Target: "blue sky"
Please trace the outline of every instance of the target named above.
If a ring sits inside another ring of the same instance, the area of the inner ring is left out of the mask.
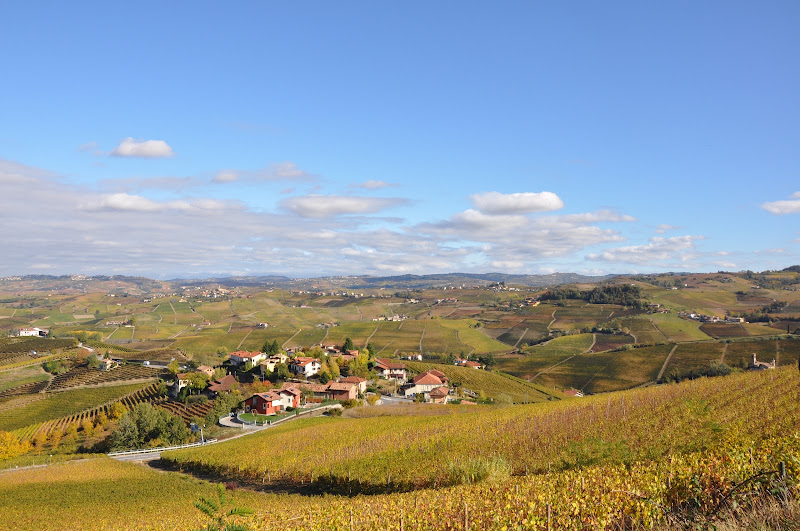
[[[592,274],[678,270],[703,271],[782,268],[800,262],[800,103],[796,53],[800,46],[800,5],[795,2],[502,2],[317,2],[141,2],[136,4],[39,2],[6,3],[0,8],[2,65],[0,137],[0,274],[50,273],[138,274],[161,278],[218,275],[418,274],[455,271],[533,273],[572,271]]]

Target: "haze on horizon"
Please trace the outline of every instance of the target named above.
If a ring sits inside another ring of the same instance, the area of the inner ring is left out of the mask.
[[[762,4],[714,1],[644,5],[633,2],[558,4],[503,1],[490,4],[411,1],[398,6],[359,2],[285,4],[249,2],[225,5],[141,2],[134,6],[39,2],[11,3],[0,8],[5,27],[0,39],[6,82],[0,85],[3,117],[0,121],[0,275],[81,273],[169,278],[275,274],[290,276],[431,274],[456,271],[537,274],[565,271],[587,274],[669,271],[767,270],[800,263],[800,73],[795,69],[800,4],[786,0]]]

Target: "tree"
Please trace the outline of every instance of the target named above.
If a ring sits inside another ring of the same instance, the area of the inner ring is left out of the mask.
[[[280,353],[280,346],[276,339],[272,341],[267,340],[262,347],[261,351],[269,355],[274,355]]]
[[[117,427],[110,437],[111,447],[118,449],[133,449],[140,448],[146,445],[155,446],[163,444],[171,445],[183,443],[189,437],[189,432],[181,418],[162,409],[157,408],[147,403],[140,403],[132,410],[122,416]]]
[[[347,337],[342,348],[345,351],[354,350],[354,345],[350,337]]]
[[[89,368],[91,368],[96,369],[100,367],[100,361],[98,357],[93,353],[88,356],[86,360],[87,366]]]
[[[167,366],[167,370],[175,377],[180,370],[180,366],[177,360],[172,360]]]
[[[18,456],[27,453],[31,448],[31,444],[26,441],[22,441],[10,433],[5,431],[0,431],[0,461]]]
[[[272,372],[269,376],[269,380],[274,384],[278,381],[284,381],[292,376],[288,368],[287,364],[283,363],[278,363]]]
[[[119,419],[128,411],[126,407],[120,402],[115,402],[109,407],[110,418],[115,420]]]

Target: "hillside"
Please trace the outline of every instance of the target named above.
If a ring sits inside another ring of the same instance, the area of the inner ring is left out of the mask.
[[[314,419],[290,424],[248,437],[199,449],[168,453],[168,462],[216,478],[233,480],[256,489],[229,491],[237,504],[254,508],[255,516],[243,521],[255,528],[346,529],[380,530],[401,527],[417,530],[450,529],[560,528],[565,529],[633,527],[664,528],[703,527],[725,516],[739,528],[746,522],[716,510],[718,503],[733,499],[745,509],[755,497],[780,504],[782,488],[795,497],[800,476],[800,439],[796,368],[681,383],[567,402],[483,410],[440,407],[451,413],[432,416],[409,415],[359,419]],[[214,496],[211,484],[179,474],[152,471],[142,466],[101,459],[59,465],[36,470],[2,472],[0,495],[5,520],[25,529],[100,529],[112,526],[119,529],[197,527],[206,522],[192,504],[201,496]],[[381,494],[321,497],[269,492],[290,486],[307,491],[377,490]],[[760,479],[744,491],[734,487],[758,474]],[[786,479],[777,477],[778,462],[788,463]],[[776,505],[774,518],[797,510]],[[103,510],[87,510],[86,497]],[[746,518],[750,510],[739,510],[737,518]],[[386,490],[414,490],[387,494]],[[773,488],[777,499],[766,493]]]

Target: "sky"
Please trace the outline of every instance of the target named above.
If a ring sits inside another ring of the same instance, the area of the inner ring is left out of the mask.
[[[590,274],[780,269],[800,262],[800,31],[800,3],[793,1],[560,2],[550,1],[374,1],[106,2],[33,2],[0,4],[0,275],[47,274],[139,275],[162,278],[281,274],[292,277],[489,272],[535,274],[561,272]]]

